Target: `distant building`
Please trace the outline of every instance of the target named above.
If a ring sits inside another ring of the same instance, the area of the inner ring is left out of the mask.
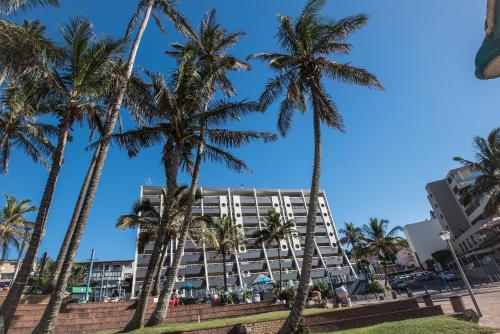
[[[133,260],[111,260],[107,261],[94,261],[92,267],[91,286],[93,289],[94,296],[97,300],[100,297],[108,296],[109,297],[118,295],[124,297],[125,295],[129,296],[132,290],[133,277],[135,268]],[[85,281],[87,280],[90,267],[90,261],[86,261],[77,263],[85,267],[86,276],[85,277]]]
[[[395,255],[396,259],[396,263],[404,267],[404,268],[408,268],[415,267],[415,258],[411,249],[406,249],[406,248],[398,251]]]
[[[0,282],[3,283],[9,283],[13,277],[14,275],[17,261],[15,260],[6,260],[4,261],[0,261]]]
[[[452,245],[459,256],[463,265],[471,269],[475,267],[480,267],[484,263],[483,258],[492,259],[496,260],[491,265],[497,272],[500,261],[500,241],[498,237],[498,228],[494,228],[485,233],[483,227],[492,221],[484,215],[484,208],[487,201],[485,197],[467,206],[463,206],[463,200],[460,194],[460,189],[475,182],[476,178],[480,175],[478,171],[473,171],[467,167],[450,170],[444,179],[432,182],[427,184],[426,188],[428,195],[428,200],[432,207],[434,217],[438,220],[443,230],[450,231],[452,238]]]
[[[271,189],[254,189],[202,188],[202,199],[193,207],[193,215],[209,215],[215,218],[228,215],[247,241],[246,245],[241,245],[234,255],[232,253],[226,264],[228,284],[233,287],[242,287],[249,286],[260,273],[276,281],[279,276],[279,264],[277,247],[281,247],[283,275],[283,279],[286,283],[298,280],[302,264],[309,197],[308,191]],[[324,192],[320,191],[316,216],[314,255],[311,274],[313,280],[327,277],[328,272],[338,276],[346,276],[352,274],[352,267],[340,243],[330,207]],[[175,287],[179,289],[188,284],[196,289],[206,290],[223,287],[223,265],[220,256],[206,245],[187,241]],[[280,212],[285,220],[294,221],[297,233],[279,244],[263,245],[257,242],[258,233],[262,226],[261,219],[266,217],[270,208]],[[135,287],[134,291],[140,290],[153,248],[153,243],[149,243],[142,254],[136,253],[137,266]],[[141,188],[141,199],[149,199],[159,212],[162,199],[161,187],[145,186]],[[175,239],[167,244],[167,254],[162,267],[163,275],[172,261],[175,250]]]
[[[436,218],[429,220],[407,225],[403,228],[406,238],[416,260],[415,265],[430,269],[432,268],[427,268],[426,261],[429,260],[433,260],[432,253],[447,248],[446,243],[439,237],[439,233],[444,229]]]

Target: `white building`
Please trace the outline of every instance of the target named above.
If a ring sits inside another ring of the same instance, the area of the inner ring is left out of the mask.
[[[415,266],[419,266],[426,267],[425,261],[432,260],[432,253],[437,252],[435,251],[446,249],[446,243],[439,237],[439,233],[443,230],[443,228],[437,219],[432,219],[404,226],[403,231],[404,229],[405,236],[416,260]]]

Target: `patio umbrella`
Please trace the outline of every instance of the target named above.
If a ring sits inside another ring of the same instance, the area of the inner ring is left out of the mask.
[[[192,290],[194,289],[194,285],[190,283],[188,283],[184,285],[180,288],[182,289],[189,290],[190,294],[189,294],[191,298],[192,296]]]
[[[259,274],[254,280],[252,283],[252,285],[261,285],[271,283],[272,281],[271,279],[261,274]]]

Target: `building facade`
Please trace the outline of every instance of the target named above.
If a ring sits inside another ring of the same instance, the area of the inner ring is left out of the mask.
[[[427,198],[432,207],[432,212],[435,219],[437,219],[443,230],[451,231],[452,241],[452,245],[466,268],[480,267],[492,259],[494,263],[490,263],[491,267],[498,272],[498,263],[500,263],[500,243],[495,233],[492,238],[485,240],[484,226],[493,221],[484,215],[484,208],[487,201],[485,197],[480,200],[465,207],[459,190],[464,187],[474,183],[479,173],[466,167],[450,170],[444,179],[432,182],[426,185],[426,189],[428,194]]]
[[[274,280],[279,278],[278,247],[280,247],[282,255],[283,281],[288,282],[298,281],[303,255],[308,205],[309,201],[308,192],[300,190],[256,189],[201,188],[202,198],[193,208],[193,215],[207,215],[217,218],[228,215],[236,226],[245,237],[246,243],[240,246],[227,262],[227,275],[229,287],[245,287],[250,285],[260,273]],[[315,251],[311,275],[312,279],[326,277],[329,271],[332,275],[345,276],[353,273],[352,266],[346,256],[339,239],[331,211],[324,190],[319,194],[316,218],[315,241]],[[206,245],[187,241],[175,287],[180,288],[190,283],[195,289],[206,290],[223,287],[223,266],[221,256],[217,254]],[[284,220],[293,221],[297,232],[287,240],[283,240],[280,244],[263,245],[257,242],[258,233],[262,226],[261,222],[271,208],[282,214]],[[136,252],[135,291],[140,289],[153,247],[152,243],[145,248],[143,255]],[[144,186],[141,190],[141,200],[148,199],[159,210],[163,200],[160,187]],[[167,253],[162,269],[164,273],[172,261],[176,245],[175,239],[167,245]]]
[[[101,300],[105,297],[117,296],[124,299],[130,295],[132,291],[132,285],[135,267],[133,260],[110,260],[108,261],[93,261],[92,267],[91,282],[94,298],[97,300]],[[87,282],[91,261],[86,261],[82,262],[77,262],[85,268],[85,281]]]
[[[433,260],[432,252],[433,253],[440,250],[445,250],[447,247],[445,242],[439,237],[439,233],[444,230],[443,228],[437,219],[432,219],[404,226],[403,231],[416,260],[416,265],[429,269],[433,268],[427,268],[426,261],[429,260]]]

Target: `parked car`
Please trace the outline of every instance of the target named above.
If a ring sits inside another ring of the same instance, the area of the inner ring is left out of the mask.
[[[403,290],[407,288],[407,285],[404,279],[396,279],[390,283],[391,287],[396,290]]]
[[[447,281],[452,281],[457,279],[457,278],[456,274],[450,271],[443,271],[439,273],[439,276],[442,280]]]
[[[8,291],[9,289],[9,285],[6,283],[0,282],[0,291]]]
[[[434,279],[434,276],[432,272],[427,271],[424,271],[416,273],[416,279],[419,281],[429,281]]]

